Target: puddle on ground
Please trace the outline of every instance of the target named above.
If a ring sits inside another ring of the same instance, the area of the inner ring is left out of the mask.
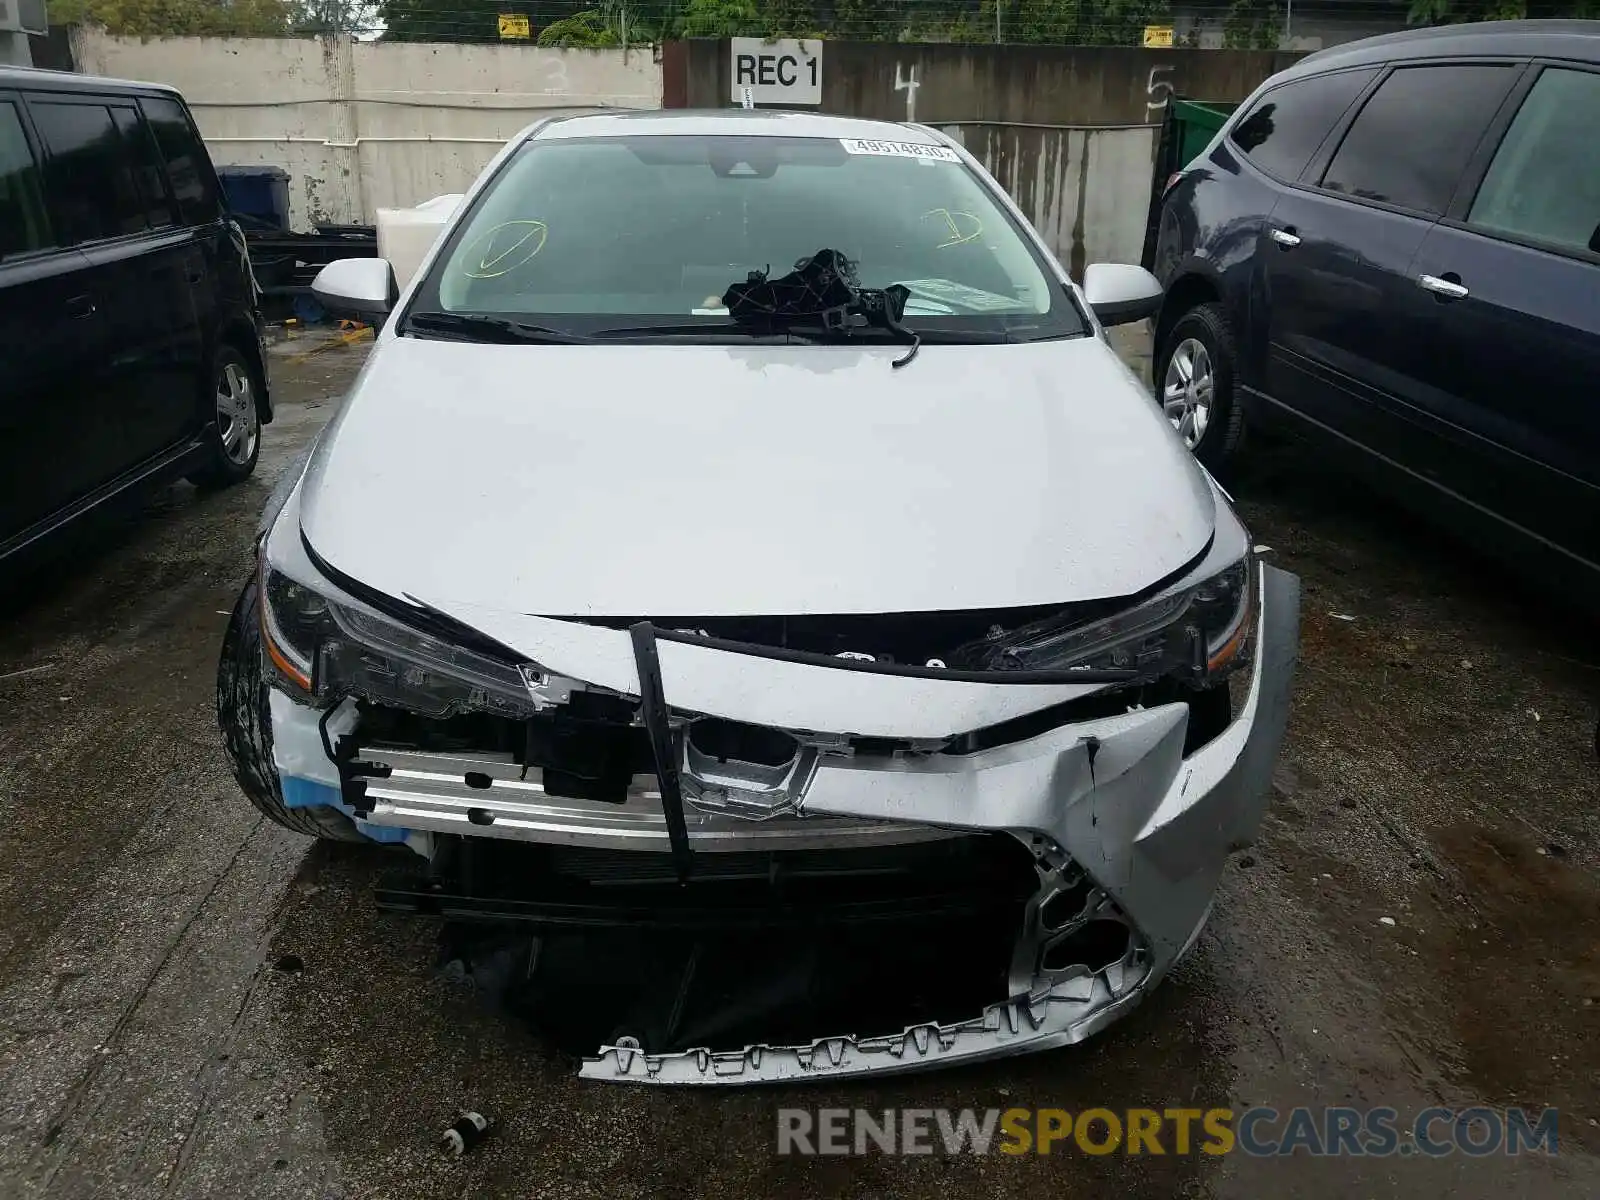
[[[1452,1013],[1467,1085],[1491,1103],[1559,1107],[1573,1118],[1563,1121],[1562,1135],[1590,1148],[1600,1146],[1600,1132],[1586,1120],[1600,1113],[1600,887],[1592,876],[1567,860],[1568,846],[1539,844],[1527,836],[1499,830],[1463,826],[1444,831],[1434,840],[1466,882],[1468,910],[1458,912],[1444,931],[1450,939],[1434,966],[1444,983],[1441,998]]]

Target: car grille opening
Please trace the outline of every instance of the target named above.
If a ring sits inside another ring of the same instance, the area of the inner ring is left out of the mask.
[[[792,761],[799,750],[799,744],[793,736],[781,730],[716,718],[702,718],[689,725],[688,736],[694,748],[724,764],[731,761],[770,766],[781,766]]]

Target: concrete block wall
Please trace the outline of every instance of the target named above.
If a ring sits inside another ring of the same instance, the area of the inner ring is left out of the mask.
[[[217,165],[277,165],[290,172],[290,225],[304,231],[317,221],[371,222],[378,207],[410,206],[435,195],[464,190],[506,140],[541,115],[592,107],[657,108],[661,100],[661,68],[652,49],[560,50],[528,46],[353,42],[349,39],[122,38],[87,26],[74,31],[73,53],[80,72],[169,83],[184,92]]]

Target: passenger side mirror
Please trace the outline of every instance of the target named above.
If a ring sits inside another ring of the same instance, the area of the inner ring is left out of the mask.
[[[397,291],[393,272],[389,261],[379,258],[349,258],[332,261],[319,271],[312,283],[312,292],[321,303],[333,316],[352,317],[375,323],[386,317],[395,303]]]
[[[1096,263],[1088,266],[1085,272],[1083,290],[1085,298],[1103,326],[1114,326],[1152,317],[1159,311],[1163,294],[1161,285],[1153,274],[1138,265],[1114,263]]]

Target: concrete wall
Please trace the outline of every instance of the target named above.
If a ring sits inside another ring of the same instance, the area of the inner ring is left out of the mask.
[[[1081,280],[1086,263],[1099,261],[1138,263],[1142,257],[1153,161],[1160,127],[1080,128],[969,123],[940,125],[974,155],[1009,193],[1075,279]]]
[[[1297,54],[1254,51],[1147,50],[1127,48],[858,43],[827,41],[822,50],[822,111],[936,125],[961,141],[1005,187],[1076,279],[1089,261],[1141,261],[1160,121],[1173,96],[1240,101],[1267,76],[1297,60]],[[698,40],[666,47],[667,106],[726,107],[731,103],[730,59],[726,42]]]
[[[1136,48],[826,42],[823,48],[822,111],[884,119],[937,123],[979,121],[1039,123],[1082,127],[1156,123],[1169,95],[1218,100],[1241,100],[1265,77],[1292,64],[1300,55],[1270,51],[1145,50]],[[731,103],[730,61],[726,42],[699,40],[682,43],[687,58],[681,103],[689,107],[723,107]]]
[[[306,230],[316,221],[371,222],[378,207],[404,206],[467,187],[505,140],[539,116],[582,107],[659,107],[662,75],[652,50],[556,50],[525,46],[353,42],[341,39],[120,38],[89,27],[75,30],[73,50],[78,69],[87,73],[171,83],[185,93],[216,165],[278,165],[290,172],[291,225]]]

